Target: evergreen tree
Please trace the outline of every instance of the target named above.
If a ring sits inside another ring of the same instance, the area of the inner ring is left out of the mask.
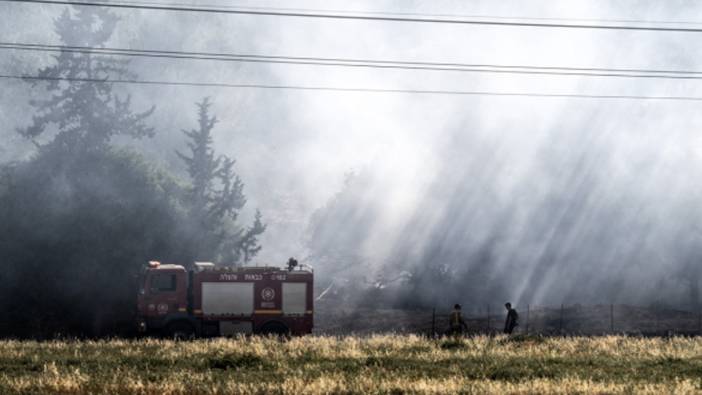
[[[245,263],[250,261],[263,248],[258,243],[258,236],[264,232],[267,226],[262,221],[262,215],[259,210],[257,210],[255,216],[253,224],[247,228],[240,239],[239,248],[226,248],[225,251],[238,251],[238,258],[243,260]],[[229,259],[235,261],[236,261],[236,256]]]
[[[131,76],[127,69],[127,62],[90,54],[64,52],[57,55],[54,65],[38,70],[40,76],[54,79],[79,78],[98,82],[73,82],[54,80],[47,82],[47,99],[32,101],[37,113],[30,126],[17,131],[42,147],[33,158],[0,168],[0,254],[3,258],[2,283],[0,290],[0,308],[5,314],[6,325],[0,325],[0,334],[13,336],[100,335],[123,333],[133,326],[134,295],[137,291],[136,277],[146,261],[153,259],[175,260],[185,254],[182,235],[177,232],[186,220],[177,200],[178,183],[166,173],[152,166],[135,153],[110,147],[110,139],[118,134],[139,137],[152,135],[152,130],[143,123],[152,110],[137,114],[131,112],[129,98],[122,99],[113,94],[110,79]],[[56,32],[64,44],[99,47],[108,41],[117,21],[117,17],[102,8],[81,8],[64,12],[55,22]]]
[[[62,51],[55,59],[55,63],[38,71],[38,76],[50,79],[49,81],[27,80],[32,84],[46,83],[48,98],[30,101],[37,111],[29,127],[17,129],[19,133],[38,145],[49,144],[64,151],[75,152],[84,152],[106,148],[111,138],[117,135],[126,135],[138,138],[153,135],[153,129],[145,125],[144,120],[154,109],[135,114],[131,110],[131,97],[121,98],[113,92],[112,79],[135,77],[127,70],[128,61],[93,54]],[[55,30],[63,44],[72,46],[103,47],[110,37],[119,18],[104,7],[79,7],[75,9],[67,9],[55,22]],[[47,135],[56,130],[53,139]],[[64,81],[70,78],[84,81]]]
[[[185,195],[185,202],[188,210],[193,258],[201,260],[214,260],[231,264],[239,264],[249,262],[261,249],[257,237],[265,231],[266,226],[262,221],[261,213],[257,211],[253,224],[245,229],[237,224],[239,212],[247,203],[243,192],[244,184],[234,170],[235,160],[223,155],[216,156],[213,147],[212,130],[218,121],[216,117],[209,114],[211,103],[207,97],[197,104],[198,109],[198,128],[183,132],[188,138],[189,154],[177,153],[185,164],[191,183]]]

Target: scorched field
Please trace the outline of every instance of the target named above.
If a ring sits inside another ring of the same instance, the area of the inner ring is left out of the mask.
[[[274,338],[243,338],[176,342],[160,340],[62,341],[39,342],[27,341],[0,341],[0,393],[123,394],[245,394],[430,393],[556,394],[561,393],[702,393],[702,338],[642,338],[620,337],[529,338],[477,337],[458,340],[445,339],[435,340],[412,336],[383,335],[366,337],[303,337],[285,341]]]

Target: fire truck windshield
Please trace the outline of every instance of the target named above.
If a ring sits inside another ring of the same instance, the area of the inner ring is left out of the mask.
[[[151,277],[150,287],[151,289],[151,293],[170,292],[176,290],[176,274],[156,274]]]

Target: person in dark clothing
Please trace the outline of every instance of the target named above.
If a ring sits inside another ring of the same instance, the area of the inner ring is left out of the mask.
[[[461,308],[460,304],[455,304],[453,310],[450,315],[449,324],[450,324],[449,333],[456,336],[461,335],[467,330],[467,325],[462,317]]]
[[[291,271],[296,267],[298,266],[298,261],[293,257],[291,257],[288,261],[288,270]]]
[[[507,315],[504,330],[504,334],[511,334],[516,326],[518,326],[518,314],[516,310],[512,308],[511,303],[507,302],[505,306],[508,312]]]

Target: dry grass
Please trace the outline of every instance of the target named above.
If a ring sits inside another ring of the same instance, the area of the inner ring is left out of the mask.
[[[583,393],[702,393],[702,339],[694,338],[649,339],[618,337],[583,338],[499,338],[478,337],[462,340],[429,340],[414,336],[376,336],[372,337],[306,337],[283,341],[274,338],[224,339],[181,342],[142,340],[26,342],[0,341],[0,393],[26,393],[177,394],[277,393],[282,394],[390,393],[560,394]]]

